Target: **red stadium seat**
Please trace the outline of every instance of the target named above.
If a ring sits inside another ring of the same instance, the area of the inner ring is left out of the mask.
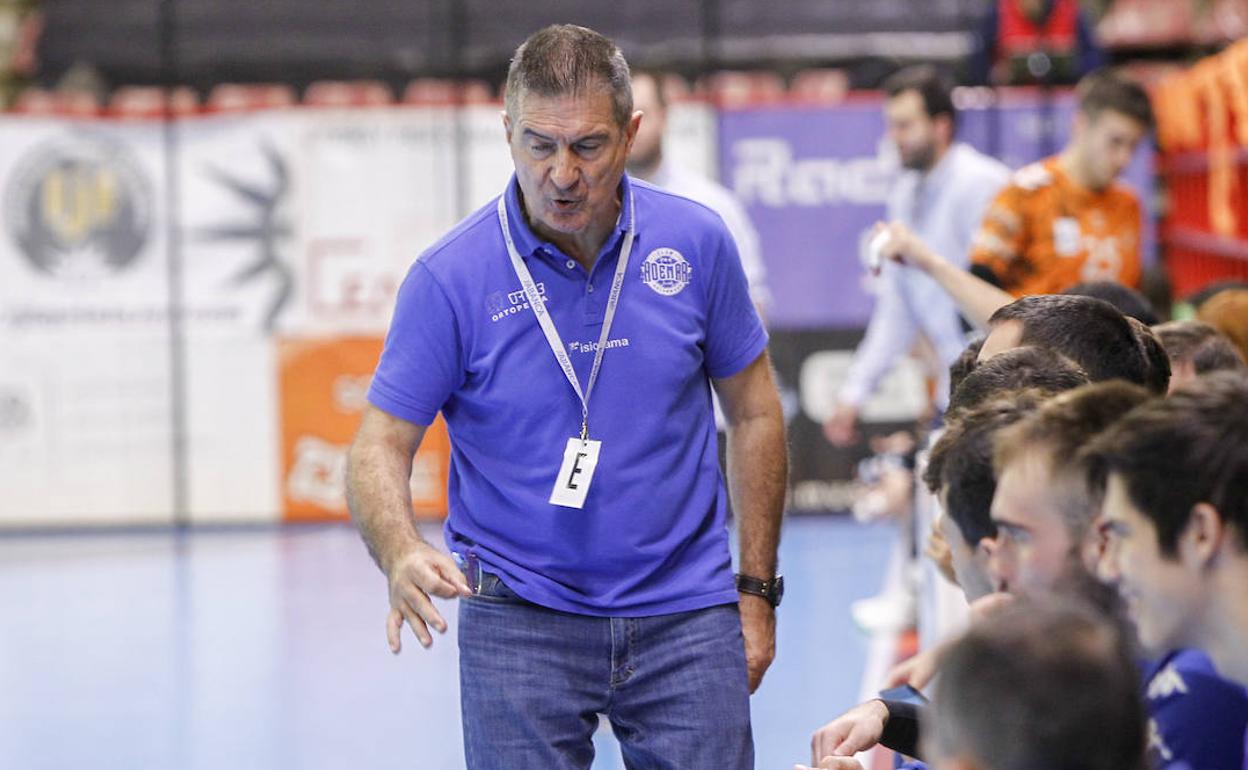
[[[777,103],[783,100],[785,95],[785,87],[782,78],[776,73],[764,71],[720,71],[710,75],[707,80],[708,92],[716,104],[725,107],[738,107],[761,104]]]
[[[114,115],[121,118],[150,119],[164,117],[166,107],[166,89],[158,87],[130,86],[117,89],[110,98],[109,111]],[[168,106],[171,114],[178,117],[196,114],[199,109],[199,100],[194,90],[188,87],[180,87],[174,89],[168,96]]]
[[[492,87],[483,80],[467,80],[461,81],[446,79],[423,78],[411,81],[405,90],[402,102],[406,104],[430,106],[462,104],[489,104],[496,102]]]
[[[208,100],[207,106],[210,111],[229,112],[290,107],[296,104],[295,92],[290,86],[283,84],[222,84],[213,88]]]
[[[83,117],[93,117],[99,115],[101,111],[100,104],[94,94],[84,91],[51,91],[35,88],[28,88],[21,93],[13,107],[13,112],[32,115]]]
[[[789,96],[792,101],[804,104],[833,105],[844,101],[850,89],[850,78],[844,70],[831,68],[804,69],[796,74],[789,89]]]
[[[378,81],[319,81],[311,84],[306,90],[303,101],[305,105],[328,107],[365,107],[389,105],[393,103],[393,95],[390,89],[385,83]]]

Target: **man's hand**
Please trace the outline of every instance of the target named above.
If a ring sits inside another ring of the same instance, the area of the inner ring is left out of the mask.
[[[825,421],[823,427],[825,437],[833,446],[844,447],[851,445],[857,438],[857,431],[858,411],[854,406],[843,403],[838,403],[831,414]]]
[[[775,610],[765,598],[751,594],[741,593],[739,600],[739,605],[745,649],[750,694],[756,691],[775,656]]]
[[[882,246],[881,253],[883,258],[915,267],[925,272],[930,272],[934,265],[941,260],[913,231],[901,222],[895,221],[890,223],[879,222],[874,226],[873,237],[881,232],[886,232],[889,236]]]
[[[821,768],[829,767],[842,768],[853,766],[821,764],[828,758],[838,758],[851,757],[876,745],[883,734],[884,726],[888,719],[888,712],[882,700],[874,699],[857,706],[820,728],[813,734],[811,743],[812,763]]]
[[[908,684],[916,689],[923,689],[934,679],[946,649],[944,645],[939,645],[921,651],[893,667],[885,676],[884,684],[888,687],[893,687]]]
[[[837,757],[829,756],[823,758],[814,769],[803,765],[795,765],[794,770],[864,770],[862,764],[852,757]]]
[[[387,572],[391,608],[386,625],[387,637],[391,651],[397,655],[401,650],[401,629],[405,620],[422,646],[429,649],[433,640],[429,626],[440,633],[445,633],[448,626],[431,601],[430,595],[448,599],[458,596],[471,596],[471,591],[465,577],[450,557],[422,541],[397,560]]]

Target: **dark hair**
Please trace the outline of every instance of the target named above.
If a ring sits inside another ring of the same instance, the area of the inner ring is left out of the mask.
[[[1112,281],[1087,281],[1078,283],[1062,292],[1064,295],[1087,296],[1104,300],[1113,305],[1126,316],[1134,318],[1149,326],[1157,324],[1160,320],[1151,302],[1141,293],[1120,283]]]
[[[1076,90],[1079,101],[1079,110],[1090,118],[1095,118],[1108,109],[1136,120],[1146,130],[1151,130],[1154,125],[1153,110],[1147,93],[1138,82],[1119,72],[1107,69],[1101,69],[1084,76],[1078,84]]]
[[[505,93],[506,112],[514,120],[517,116],[518,101],[524,93],[532,93],[547,97],[579,94],[603,88],[610,90],[613,101],[613,115],[618,126],[626,125],[632,114],[633,106],[629,67],[620,50],[611,40],[588,28],[568,24],[548,26],[536,32],[517,48],[508,70]]]
[[[1020,344],[1047,348],[1064,355],[1084,370],[1092,382],[1117,378],[1140,384],[1148,382],[1148,362],[1136,334],[1124,315],[1106,301],[1084,296],[1056,295],[1034,295],[1020,298],[998,309],[989,320],[990,326],[1009,320],[1019,321],[1023,328]]]
[[[1188,296],[1185,301],[1197,310],[1207,301],[1223,291],[1234,289],[1248,289],[1248,282],[1240,279],[1224,279],[1209,284],[1202,289]]]
[[[1003,352],[982,363],[963,378],[951,395],[947,413],[951,419],[1000,393],[1026,388],[1036,388],[1051,394],[1071,389],[1089,382],[1087,374],[1067,358],[1049,349],[1032,346],[1025,346]]]
[[[1145,380],[1144,385],[1155,393],[1164,394],[1168,391],[1172,370],[1169,357],[1160,341],[1147,325],[1133,317],[1127,315],[1126,319],[1131,326],[1138,342],[1146,363]]]
[[[968,343],[964,349],[949,367],[950,394],[954,393],[965,378],[977,367],[977,359],[986,338],[982,333]]]
[[[1155,397],[1149,391],[1137,385],[1120,381],[1108,381],[1086,385],[1055,396],[1026,418],[996,434],[993,455],[994,472],[999,477],[1005,467],[1022,456],[1046,457],[1055,485],[1060,485],[1061,501],[1059,506],[1072,539],[1077,541],[1084,535],[1099,509],[1099,487],[1088,487],[1086,468],[1073,460],[1084,445],[1136,407]]]
[[[961,415],[949,425],[932,447],[923,479],[929,490],[938,495],[943,486],[947,491],[943,510],[957,525],[968,545],[975,547],[982,539],[996,537],[996,527],[990,516],[990,508],[997,484],[992,462],[993,438],[997,431],[1018,421],[1035,410],[1046,395],[1034,389],[1010,393],[998,393],[996,397]]]
[[[954,85],[951,79],[930,65],[916,65],[896,71],[884,81],[882,88],[888,98],[892,99],[907,91],[916,91],[923,100],[925,113],[932,119],[942,115],[948,116],[952,130],[956,132],[957,124],[957,115],[954,105],[952,95]]]
[[[1134,770],[1143,767],[1146,744],[1146,718],[1137,672],[1127,640],[1113,626],[1097,616],[1091,608],[1057,600],[1021,596],[958,639],[943,658],[931,708],[933,749],[943,757],[970,756],[994,770]]]
[[[1189,522],[1192,509],[1198,503],[1208,503],[1237,531],[1241,547],[1248,548],[1248,433],[1248,377],[1239,372],[1215,372],[1175,391],[1169,398],[1151,401],[1132,411],[1088,446],[1083,456],[1092,485],[1102,489],[1110,473],[1122,478],[1130,503],[1155,525],[1162,554],[1175,557],[1178,538]]]
[[[1173,365],[1190,362],[1197,375],[1222,370],[1242,370],[1246,368],[1245,362],[1230,341],[1213,327],[1205,322],[1191,319],[1167,322],[1154,327],[1153,331],[1161,343]]]

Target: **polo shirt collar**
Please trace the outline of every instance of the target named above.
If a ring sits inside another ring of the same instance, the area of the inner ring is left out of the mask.
[[[513,174],[504,194],[504,199],[512,237],[518,252],[522,257],[530,257],[547,243],[531,229],[520,203],[520,194],[517,177]],[[633,217],[633,229],[637,231],[636,204],[629,205],[633,198],[633,187],[629,176],[626,172],[622,177],[619,189],[622,203],[621,212],[616,222],[612,235],[608,237],[607,243],[613,243],[625,232],[629,217]]]

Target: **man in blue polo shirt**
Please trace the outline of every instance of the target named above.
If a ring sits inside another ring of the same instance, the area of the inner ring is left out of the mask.
[[[469,768],[588,768],[598,713],[610,719],[629,766],[752,768],[748,699],[774,655],[774,612],[782,587],[775,565],[786,472],[782,417],[759,320],[732,240],[718,215],[696,203],[628,179],[623,167],[642,115],[633,111],[627,64],[614,44],[591,30],[563,24],[538,31],[518,49],[509,70],[504,126],[517,173],[503,195],[464,221],[417,260],[404,283],[349,462],[348,494],[353,516],[390,586],[389,642],[396,653],[405,621],[425,647],[446,625],[428,596],[458,597],[464,743]],[[422,539],[413,525],[408,485],[412,454],[438,411],[445,416],[453,444],[446,540],[459,564]],[[740,573],[734,581],[725,522],[728,494],[718,469],[711,382],[728,414],[729,487],[740,525]]]

